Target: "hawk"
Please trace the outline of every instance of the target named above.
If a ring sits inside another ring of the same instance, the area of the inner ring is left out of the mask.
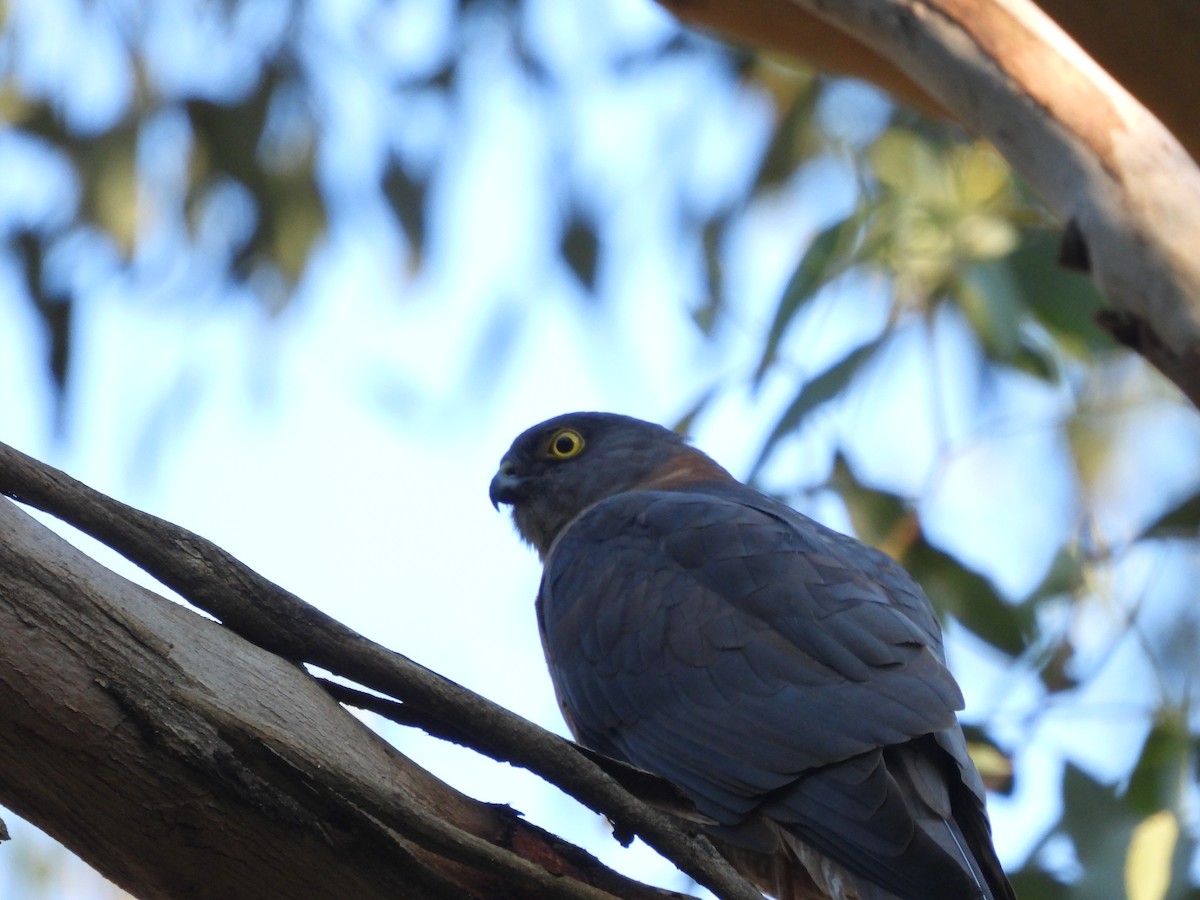
[[[882,553],[822,525],[739,481],[676,433],[651,423],[616,414],[585,412],[556,417],[523,432],[504,455],[488,492],[494,505],[510,505],[515,526],[544,562],[536,615],[554,687],[565,719],[580,744],[670,780],[692,800],[711,838],[733,865],[760,888],[782,900],[968,900],[1016,900],[992,845],[983,784],[969,757],[956,714],[963,696],[946,666],[939,625],[926,595],[900,565]]]

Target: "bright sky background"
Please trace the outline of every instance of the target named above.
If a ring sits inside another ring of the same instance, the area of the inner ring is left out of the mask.
[[[656,84],[604,82],[583,21],[549,5],[539,18],[573,82],[561,114],[586,138],[568,176],[590,186],[606,218],[603,302],[591,304],[546,243],[557,225],[546,211],[544,109],[531,105],[484,42],[470,58],[484,72],[462,98],[470,130],[435,191],[440,216],[426,271],[412,279],[405,244],[379,204],[355,195],[352,176],[380,134],[396,128],[393,101],[371,96],[359,59],[331,65],[328,84],[343,122],[321,165],[350,185],[339,201],[356,211],[328,235],[294,304],[271,322],[251,303],[197,290],[182,299],[137,290],[92,248],[81,248],[63,267],[81,285],[69,443],[53,442],[40,333],[12,270],[0,268],[0,439],[63,469],[100,490],[205,535],[257,570],[370,637],[562,734],[532,616],[539,564],[487,501],[487,483],[512,437],[534,422],[572,409],[606,409],[671,424],[715,383],[727,386],[697,427],[696,442],[736,473],[744,473],[794,385],[879,328],[887,311],[879,284],[847,284],[822,299],[788,341],[792,366],[754,395],[742,389],[776,298],[809,234],[853,200],[850,173],[834,162],[809,168],[775,197],[748,210],[728,250],[729,317],[713,342],[704,341],[686,312],[699,293],[693,251],[674,242],[656,154],[670,123],[689,122],[687,165],[666,164],[715,199],[736,188],[771,126],[766,98],[732,90],[704,70],[683,70]],[[1045,463],[1064,451],[1054,428],[982,436],[967,402],[973,375],[934,386],[931,371],[970,372],[971,343],[962,323],[943,316],[931,345],[916,332],[900,342],[862,401],[816,422],[783,448],[771,471],[781,480],[820,482],[833,440],[852,432],[859,475],[914,494],[935,480],[924,514],[933,536],[1019,593],[1035,583],[1070,524],[1070,496]],[[506,803],[635,876],[687,890],[683,877],[641,847],[626,852],[607,836],[606,824],[530,775],[386,723],[381,729],[400,749],[474,798]],[[1001,857],[1018,862],[1054,817],[1061,760],[1079,721],[1041,718],[1036,746],[1018,750],[1019,792],[992,805]],[[1007,717],[1013,742],[1032,738],[1018,722],[1042,697],[1035,678],[1016,679],[1007,665],[958,629],[950,634],[951,662],[964,678],[970,714]],[[0,207],[50,203],[29,188],[44,163],[0,135],[0,163],[10,166]],[[846,88],[823,113],[861,139],[882,121],[883,105],[869,90]],[[1053,421],[1065,398],[1015,377],[995,386],[1005,405]],[[1139,727],[1121,720],[1089,769],[1115,778],[1140,746]],[[1110,701],[1136,697],[1150,676],[1132,656],[1095,687]],[[653,33],[667,25],[657,9],[629,0],[607,27]],[[314,4],[332,36],[351,27],[364,4]],[[395,24],[377,34],[388,53],[420,55],[413,31]],[[29,900],[29,894],[0,846],[0,900]],[[412,107],[405,113],[432,133],[445,126],[444,111]],[[92,898],[74,874],[43,898]],[[818,499],[816,514],[845,528],[843,511]],[[35,839],[6,813],[15,842]],[[413,154],[435,140],[412,128]],[[837,311],[854,292],[853,318]],[[107,94],[99,83],[90,102],[102,105]],[[145,581],[120,559],[113,568]],[[1040,502],[1011,503],[1014,493]]]

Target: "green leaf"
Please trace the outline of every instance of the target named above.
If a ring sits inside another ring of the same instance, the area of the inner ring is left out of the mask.
[[[990,580],[968,568],[953,557],[930,544],[923,535],[900,560],[921,585],[938,612],[952,615],[972,632],[993,646],[1013,656],[1019,655],[1027,648],[1034,626],[1032,609],[1022,604],[1010,604],[1000,594]]]
[[[706,222],[701,232],[701,245],[703,253],[706,290],[703,302],[691,311],[691,315],[698,328],[707,336],[711,336],[725,301],[722,273],[721,247],[732,215],[727,211]]]
[[[1200,530],[1200,493],[1197,493],[1179,503],[1153,521],[1141,534],[1140,538],[1195,538]]]
[[[1055,237],[1047,231],[1026,232],[1019,247],[1003,261],[1028,308],[1036,319],[1056,337],[1066,351],[1072,355],[1086,357],[1115,345],[1113,338],[1096,324],[1094,315],[1105,306],[1091,278],[1067,270],[1057,263],[1057,245]]]
[[[1059,693],[1078,687],[1079,681],[1071,670],[1075,655],[1075,648],[1069,639],[1064,637],[1050,647],[1043,657],[1039,660],[1038,677],[1050,693]]]
[[[1181,802],[1180,790],[1187,780],[1191,749],[1191,741],[1186,730],[1186,722],[1177,717],[1168,715],[1158,720],[1144,744],[1140,756],[1130,775],[1126,798],[1127,805],[1138,815],[1147,816],[1166,807],[1173,807]]]
[[[1019,872],[1009,873],[1009,878],[1016,894],[1022,900],[1063,900],[1066,888],[1064,884],[1056,880],[1049,873],[1028,867]]]
[[[1125,896],[1147,898],[1196,896],[1189,886],[1189,864],[1195,849],[1195,839],[1175,829],[1173,836],[1165,815],[1153,820],[1154,815],[1170,807],[1153,802],[1144,806],[1149,797],[1135,797],[1133,788],[1122,797],[1119,791],[1096,782],[1069,763],[1064,770],[1063,787],[1064,814],[1059,828],[1072,838],[1084,875],[1063,896],[1083,900],[1124,895],[1118,886],[1129,884],[1129,873],[1138,871],[1138,890],[1153,888],[1159,893],[1130,892]],[[1153,738],[1143,752],[1143,760],[1154,759],[1166,750],[1168,757],[1177,752],[1167,747],[1174,738],[1164,734],[1164,744]],[[1171,794],[1175,796],[1185,783],[1177,766]],[[1145,831],[1148,820],[1152,821],[1150,834]]]
[[[915,509],[901,496],[862,485],[840,454],[836,457],[830,484],[843,499],[856,533],[860,539],[897,559],[921,585],[939,613],[952,615],[979,637],[1010,655],[1018,655],[1028,646],[1028,636],[1036,632],[1032,605],[1008,603],[987,578],[969,569],[956,559],[931,545],[925,536]]]
[[[188,99],[184,105],[195,140],[203,149],[204,162],[212,172],[221,173],[243,184],[253,193],[264,177],[258,153],[273,95],[285,78],[285,70],[279,66],[270,66],[252,92],[240,100],[227,102],[196,98]]]
[[[1033,602],[1060,595],[1074,593],[1083,583],[1083,563],[1078,551],[1065,544],[1058,551],[1048,567],[1041,581],[1026,598],[1026,602]]]
[[[1064,812],[1061,827],[1072,839],[1084,874],[1064,895],[1073,898],[1097,898],[1118,896],[1124,880],[1124,861],[1130,837],[1139,819],[1131,813],[1112,788],[1098,783],[1069,762],[1064,769],[1063,784]]]
[[[8,239],[11,249],[19,262],[24,277],[26,291],[36,314],[41,320],[47,353],[47,363],[53,389],[52,397],[55,429],[60,436],[65,433],[73,355],[72,346],[76,308],[74,294],[56,287],[46,277],[46,258],[49,240],[45,234],[26,229],[19,229]]]
[[[798,70],[790,65],[785,67],[767,57],[759,56],[753,71],[754,77],[775,97],[777,104],[786,105],[786,111],[779,120],[756,175],[754,186],[755,193],[782,185],[815,153],[820,143],[812,136],[814,111],[822,92],[822,81],[809,72]]]
[[[752,382],[757,387],[774,361],[781,341],[798,312],[814,297],[819,289],[847,270],[853,261],[853,254],[865,214],[865,208],[860,208],[845,218],[825,228],[814,237],[784,290],[771,325],[759,363]]]
[[[703,392],[693,405],[672,425],[672,430],[678,433],[686,435],[690,433],[695,421],[717,394],[718,387],[714,385]]]
[[[1004,268],[994,264],[980,263],[970,267],[960,276],[951,278],[948,284],[949,295],[964,313],[989,359],[1007,363],[1015,359],[1021,349],[1020,300]]]
[[[1019,338],[1019,344],[1012,358],[1008,361],[1013,367],[1045,382],[1057,383],[1062,377],[1059,361],[1050,348],[1029,339],[1022,333]]]
[[[1084,564],[1078,550],[1069,545],[1063,545],[1058,550],[1039,583],[1023,600],[1021,605],[1034,616],[1040,605],[1055,598],[1072,598],[1080,591],[1084,583]],[[1078,680],[1072,671],[1075,649],[1068,630],[1058,634],[1043,632],[1039,640],[1036,664],[1039,678],[1050,693],[1058,693],[1078,687]]]
[[[562,256],[587,292],[591,295],[595,289],[600,247],[599,241],[594,228],[581,216],[577,214],[571,217],[561,238],[560,249]]]
[[[382,191],[411,248],[414,268],[418,268],[423,258],[426,239],[427,213],[427,182],[413,176],[400,160],[393,157],[387,164],[381,184]]]
[[[326,232],[327,222],[325,206],[310,168],[306,167],[295,172],[271,174],[269,192],[256,198],[262,215],[269,217],[270,226],[268,230],[271,242],[264,248],[270,259],[278,266],[288,285],[295,285],[303,273],[315,243]]]
[[[912,516],[912,507],[908,500],[898,495],[864,485],[858,480],[842,453],[837,452],[828,485],[838,493],[845,505],[855,532],[859,539],[898,558],[908,546],[900,548],[897,553],[891,545],[895,543],[895,535],[902,522]]]
[[[806,383],[779,420],[764,444],[751,470],[750,479],[754,478],[765,464],[781,439],[798,428],[808,414],[843,392],[865,362],[869,360],[884,342],[885,337],[879,337],[852,351],[840,361]]]
[[[988,790],[1005,795],[1011,794],[1014,782],[1012,757],[998,746],[983,729],[975,725],[963,724],[962,728],[967,742],[968,752]]]

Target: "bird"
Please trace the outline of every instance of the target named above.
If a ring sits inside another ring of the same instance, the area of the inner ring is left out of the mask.
[[[567,725],[580,745],[673,782],[694,805],[693,819],[734,867],[761,890],[781,900],[1016,900],[993,845],[983,782],[973,764],[956,714],[964,697],[946,664],[938,618],[921,588],[898,562],[855,539],[827,527],[741,482],[681,435],[660,425],[613,413],[577,412],[551,418],[522,432],[503,455],[488,491],[493,506],[508,505],[519,536],[536,550],[544,567],[536,601],[537,622],[556,696]]]

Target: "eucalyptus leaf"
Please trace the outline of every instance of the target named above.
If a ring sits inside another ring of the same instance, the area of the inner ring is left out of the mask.
[[[989,579],[970,569],[955,558],[933,546],[923,537],[914,542],[901,561],[923,588],[940,613],[952,615],[973,633],[998,649],[1012,656],[1017,656],[1026,650],[1034,630],[1031,607],[1007,602]]]
[[[561,237],[560,248],[561,255],[586,291],[590,295],[595,291],[600,248],[599,240],[594,228],[587,220],[578,215],[573,215],[568,222]]]
[[[912,506],[908,500],[896,494],[864,485],[859,481],[843,454],[837,452],[828,485],[838,493],[845,505],[855,532],[859,539],[875,547],[883,549],[890,541],[900,523],[912,514]]]
[[[1187,724],[1178,716],[1163,716],[1155,725],[1143,746],[1141,754],[1130,776],[1126,793],[1126,802],[1135,813],[1142,816],[1148,816],[1163,808],[1176,807],[1183,802],[1182,791],[1189,777],[1188,768],[1194,751],[1200,749],[1195,739],[1187,733]]]
[[[852,351],[840,361],[806,383],[780,418],[765,442],[750,472],[750,479],[754,478],[769,459],[779,441],[798,428],[807,416],[820,406],[842,394],[865,363],[872,358],[886,340],[881,336]]]
[[[400,161],[393,157],[386,166],[381,183],[382,191],[408,242],[414,259],[414,266],[419,266],[423,256],[426,239],[426,221],[427,185],[425,181],[414,177]]]
[[[1095,315],[1105,306],[1091,278],[1069,271],[1057,263],[1057,238],[1045,230],[1025,232],[1018,248],[1003,261],[1022,297],[1023,304],[1041,324],[1055,336],[1060,347],[1076,357],[1087,357],[1101,350],[1115,347],[1114,338],[1096,324]]]
[[[1061,827],[1072,838],[1083,875],[1065,895],[1080,900],[1111,897],[1115,900],[1123,893],[1119,886],[1124,885],[1124,865],[1128,844],[1139,818],[1127,806],[1112,786],[1100,784],[1074,765],[1067,763],[1063,777],[1063,793],[1064,809]]]
[[[1143,530],[1140,537],[1145,538],[1195,538],[1200,532],[1200,491],[1173,506],[1162,514]]]
[[[836,277],[846,271],[854,262],[853,252],[858,240],[866,210],[860,208],[846,217],[826,227],[813,238],[785,287],[771,324],[754,378],[754,385],[758,385],[775,360],[779,346],[787,330],[803,307],[814,298],[818,291]]]

